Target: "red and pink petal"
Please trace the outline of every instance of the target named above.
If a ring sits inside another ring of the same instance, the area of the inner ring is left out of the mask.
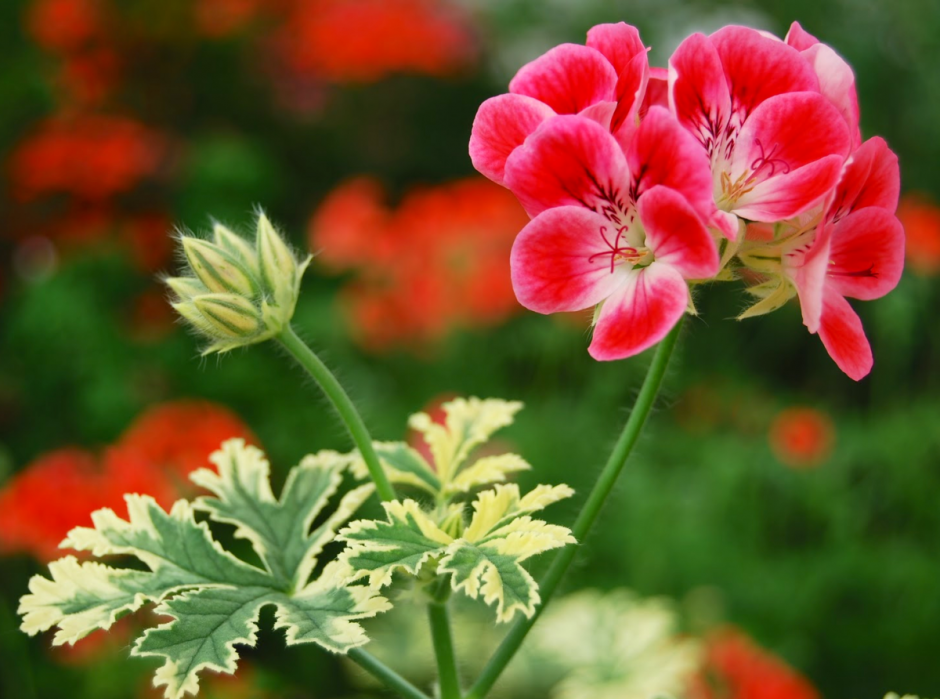
[[[819,83],[815,73],[808,63],[795,49],[776,38],[769,37],[754,29],[732,25],[715,32],[709,38],[720,58],[731,94],[732,108],[742,122],[764,101],[777,95],[805,91],[818,91]]]
[[[554,115],[554,111],[541,101],[522,95],[504,94],[489,99],[481,104],[473,123],[469,147],[471,161],[476,169],[491,180],[503,185],[506,159],[542,122]]]
[[[624,273],[619,269],[611,270],[611,249],[604,241],[604,234],[611,241],[616,235],[610,223],[602,216],[581,207],[558,207],[546,211],[528,223],[515,240],[510,257],[511,278],[514,290],[520,303],[531,310],[542,313],[581,310],[595,305],[610,295],[624,279]]]
[[[847,126],[835,107],[819,93],[797,92],[772,97],[761,104],[741,128],[732,158],[730,175],[732,182],[747,174],[759,182],[795,171],[799,168],[831,155],[839,155],[843,161],[849,155],[851,144]]]
[[[668,111],[660,107],[651,107],[626,151],[627,160],[639,195],[652,187],[663,185],[679,192],[695,209],[702,218],[707,220],[715,209],[711,168],[706,153],[692,134],[685,130]]]
[[[785,38],[785,43],[799,51],[802,51],[820,43],[818,39],[804,30],[798,22],[794,21],[791,26]]]
[[[630,175],[625,156],[618,143],[608,130],[594,121],[582,116],[555,116],[542,124],[507,160],[505,172],[505,183],[532,217],[547,209],[560,206],[581,206],[595,211],[610,202],[620,200],[629,189]]]
[[[618,75],[609,61],[598,51],[590,47],[573,44],[561,44],[522,67],[511,81],[509,87],[511,93],[529,96],[545,103],[559,114],[576,114],[598,102],[614,100]]]
[[[837,189],[835,198],[828,211],[831,217],[839,218],[854,210],[870,207],[881,207],[892,213],[896,211],[900,194],[900,175],[897,156],[889,149],[885,141],[879,137],[872,137],[852,153],[846,164]]]
[[[822,314],[829,259],[832,230],[832,225],[822,225],[817,228],[815,235],[807,241],[793,246],[783,254],[782,261],[785,271],[796,287],[801,307],[804,324],[811,334],[818,332]]]
[[[845,120],[850,132],[852,147],[857,148],[861,142],[861,134],[859,126],[860,117],[854,72],[849,65],[831,48],[824,44],[818,43],[801,53],[813,68],[819,81],[820,92],[837,108]]]
[[[593,358],[603,361],[622,359],[639,353],[662,340],[681,318],[688,306],[689,294],[687,284],[677,270],[669,265],[655,262],[648,267],[628,272],[622,284],[610,296],[603,305],[595,327],[589,352]]]
[[[646,54],[647,50],[640,37],[639,32],[636,28],[623,22],[618,23],[602,24],[592,27],[587,34],[586,45],[602,54],[612,65],[617,75],[621,75],[624,70],[638,54]]]
[[[682,126],[697,136],[709,152],[723,131],[731,116],[731,97],[721,60],[711,40],[702,34],[696,33],[685,39],[669,59],[668,78],[668,95],[670,110],[675,114]]]
[[[828,288],[825,295],[819,335],[827,351],[840,369],[854,380],[859,381],[870,372],[873,365],[873,358],[870,346],[859,318],[847,301],[834,290]]]
[[[794,217],[806,211],[819,203],[830,193],[838,180],[843,161],[842,156],[832,155],[821,159],[787,174],[771,178],[762,182],[737,200],[733,210],[738,216],[749,220],[773,223]]]
[[[646,244],[653,251],[656,265],[668,265],[674,268],[686,279],[707,279],[718,273],[719,257],[716,243],[697,213],[681,194],[667,187],[659,185],[649,190],[638,199],[639,216],[646,232]]]
[[[888,210],[878,207],[867,207],[853,212],[838,222],[833,228],[828,275],[828,284],[843,296],[865,300],[880,298],[895,288],[903,272],[905,240],[903,227],[898,219]]]

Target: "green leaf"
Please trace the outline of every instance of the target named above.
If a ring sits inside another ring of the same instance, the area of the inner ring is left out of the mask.
[[[443,425],[434,422],[427,413],[418,413],[410,417],[408,426],[420,432],[428,445],[435,463],[436,472],[441,482],[448,483],[462,466],[474,448],[485,442],[498,430],[512,423],[515,415],[522,407],[521,402],[471,397],[466,399],[460,398],[444,403],[445,421]]]
[[[462,536],[454,539],[441,526],[460,515],[462,507],[456,504],[428,514],[413,500],[384,503],[387,521],[359,520],[340,531],[338,538],[350,544],[339,560],[354,571],[354,577],[368,577],[370,585],[379,588],[389,585],[396,569],[416,576],[423,564],[431,558],[439,558],[438,574],[452,574],[451,586],[473,598],[482,597],[487,604],[495,604],[497,621],[509,621],[517,611],[531,617],[539,600],[537,584],[521,565],[527,558],[575,542],[569,529],[532,518],[529,514],[574,493],[568,486],[539,486],[523,497],[515,484],[496,486],[479,494],[473,504],[474,513],[468,526],[461,526]]]
[[[360,520],[352,523],[340,532],[337,538],[350,544],[339,559],[354,570],[356,578],[368,576],[370,586],[378,588],[390,584],[394,571],[399,569],[414,575],[427,560],[434,555],[443,553],[454,539],[439,528],[435,522],[422,510],[416,501],[408,499],[402,502],[396,501],[383,503],[388,521]]]
[[[135,556],[150,569],[146,571],[113,568],[98,562],[82,562],[71,555],[50,564],[51,579],[36,575],[30,582],[30,593],[21,599],[22,629],[31,635],[58,626],[53,644],[73,643],[96,629],[107,629],[121,616],[149,602],[159,602],[156,612],[172,620],[148,631],[133,646],[131,655],[162,658],[163,664],[157,671],[154,684],[165,687],[165,697],[175,699],[198,690],[198,673],[204,669],[233,673],[238,657],[235,645],[255,645],[259,610],[266,605],[275,606],[275,627],[286,630],[287,644],[314,643],[340,654],[368,641],[357,621],[390,608],[387,601],[365,586],[346,586],[352,571],[335,563],[328,565],[318,579],[307,583],[319,552],[371,492],[371,486],[358,487],[342,498],[335,512],[311,532],[311,525],[338,487],[346,460],[329,451],[305,459],[289,476],[279,500],[274,497],[269,484],[269,466],[261,451],[232,439],[211,457],[220,472],[201,470],[192,479],[213,492],[192,504],[179,500],[167,514],[149,496],[127,495],[128,521],[106,508],[91,515],[94,527],[73,529],[63,545],[101,555]],[[194,519],[194,508],[207,512],[211,520],[236,525],[236,535],[249,540],[264,564],[264,570],[234,557],[214,540],[207,524]]]
[[[539,510],[551,503],[571,495],[573,491],[566,486],[539,486],[524,497],[520,497],[518,486],[510,483],[480,493],[473,505],[474,514],[462,538],[451,545],[440,562],[439,573],[452,573],[452,587],[475,599],[481,595],[487,604],[496,604],[497,622],[510,621],[517,611],[531,618],[540,599],[537,583],[520,565],[527,558],[576,541],[567,528],[531,518],[527,513]]]

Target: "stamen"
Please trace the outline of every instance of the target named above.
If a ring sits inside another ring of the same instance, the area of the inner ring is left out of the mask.
[[[781,169],[781,174],[787,174],[791,171],[789,164],[781,158],[773,158],[779,144],[775,144],[766,155],[760,139],[756,139],[756,143],[760,151],[760,156],[753,161],[750,166],[752,173],[751,178],[755,178],[765,167],[770,167],[770,172],[767,177],[773,176],[776,173],[778,165]]]
[[[599,230],[601,237],[610,250],[592,254],[588,259],[588,263],[593,263],[595,259],[601,257],[610,255],[610,272],[613,273],[615,268],[615,264],[618,259],[631,260],[639,259],[640,255],[637,249],[629,246],[620,247],[620,240],[627,230],[627,226],[623,226],[617,229],[617,234],[612,244],[607,235],[607,226],[601,226]]]

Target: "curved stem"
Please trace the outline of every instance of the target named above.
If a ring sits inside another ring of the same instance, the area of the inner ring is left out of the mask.
[[[633,409],[621,434],[605,466],[572,528],[573,536],[582,544],[589,532],[626,462],[640,434],[657,396],[682,324],[681,320],[658,346]],[[464,699],[483,699],[491,689],[548,603],[578,550],[577,546],[567,546],[560,551],[539,584],[541,603],[531,619],[521,618],[516,621]]]
[[[280,343],[319,385],[333,405],[343,421],[362,457],[375,484],[377,493],[383,501],[396,500],[395,492],[382,467],[374,450],[371,437],[360,415],[349,397],[337,379],[313,351],[298,337],[289,324],[276,338]]]
[[[440,685],[441,699],[460,699],[461,695],[453,641],[451,631],[448,609],[445,602],[430,602],[428,606],[428,615],[437,664]]]
[[[388,687],[394,690],[405,699],[430,699],[430,697],[396,673],[368,652],[357,647],[348,652],[348,657],[354,661]]]

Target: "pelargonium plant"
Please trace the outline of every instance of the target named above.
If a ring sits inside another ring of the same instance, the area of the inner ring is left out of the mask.
[[[53,644],[72,643],[151,602],[168,621],[146,631],[133,645],[130,654],[160,659],[154,682],[171,699],[198,692],[201,671],[235,672],[239,646],[256,643],[260,609],[273,606],[275,628],[284,629],[288,645],[311,643],[348,656],[404,698],[426,699],[429,695],[364,649],[369,639],[359,622],[399,604],[425,604],[438,668],[436,695],[446,699],[483,699],[489,692],[549,602],[616,482],[652,408],[686,313],[695,313],[694,292],[703,283],[741,279],[753,300],[740,317],[765,314],[798,296],[804,322],[846,374],[858,381],[871,370],[872,356],[859,320],[846,299],[874,300],[895,287],[903,265],[903,232],[895,215],[899,186],[898,159],[878,137],[862,142],[853,72],[841,57],[794,24],[784,40],[737,25],[684,40],[664,68],[651,67],[637,30],[623,23],[595,26],[584,45],[560,45],[520,69],[506,93],[482,103],[473,126],[469,154],[481,173],[512,191],[531,218],[515,238],[509,262],[514,290],[522,305],[541,313],[595,308],[590,355],[599,360],[622,359],[659,345],[623,431],[571,528],[538,519],[540,510],[574,494],[566,485],[539,485],[524,493],[511,478],[533,467],[518,455],[477,449],[513,420],[522,404],[498,399],[458,398],[445,403],[441,420],[419,412],[408,423],[427,443],[424,453],[404,442],[375,442],[341,384],[290,326],[307,260],[296,255],[262,212],[252,241],[219,224],[210,239],[181,235],[187,273],[167,279],[177,312],[207,341],[204,353],[221,352],[274,339],[316,380],[340,416],[356,448],[347,454],[325,451],[304,458],[275,496],[265,454],[241,440],[228,440],[191,479],[209,493],[164,509],[150,496],[127,495],[128,520],[105,508],[93,514],[93,526],[73,529],[62,545],[88,554],[53,561],[49,578],[36,576],[20,605],[24,630],[31,635],[57,626]],[[450,624],[449,599],[456,592],[491,606],[495,622],[511,625],[496,651],[473,682],[459,674]],[[250,559],[222,547],[213,530],[216,523],[231,525],[254,549]],[[528,558],[557,549],[552,564],[538,582],[525,568]],[[374,493],[382,502],[384,518],[353,520],[358,509]],[[412,585],[413,595],[386,596],[385,589],[397,580]],[[323,549],[336,541],[344,548],[327,561]],[[367,480],[339,496],[342,483]],[[104,564],[89,557],[124,556]]]

